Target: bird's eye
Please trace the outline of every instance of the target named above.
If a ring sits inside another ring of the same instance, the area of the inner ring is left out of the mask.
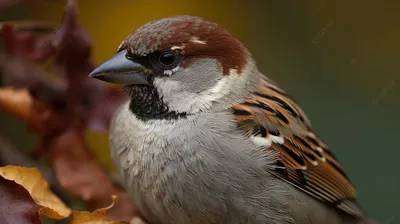
[[[167,67],[171,66],[175,63],[177,59],[177,55],[173,52],[171,51],[168,51],[161,53],[158,59],[158,62],[163,66]]]

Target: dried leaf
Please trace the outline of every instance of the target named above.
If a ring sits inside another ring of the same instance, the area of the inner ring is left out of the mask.
[[[16,116],[20,119],[26,121],[27,121],[31,120],[30,116],[31,116],[32,99],[29,93],[26,89],[18,90],[8,87],[10,88],[0,88],[0,109],[5,112],[12,114]]]
[[[55,194],[50,191],[48,184],[36,168],[28,168],[15,166],[0,167],[0,199],[2,203],[0,205],[0,223],[8,223],[12,224],[17,223],[30,223],[37,224],[41,223],[39,214],[44,215],[52,219],[59,219],[70,218],[72,224],[123,224],[127,222],[114,221],[110,220],[108,214],[117,204],[117,195],[112,195],[112,204],[106,207],[98,209],[92,212],[82,211],[71,211]]]
[[[127,220],[136,215],[137,212],[131,202],[128,195],[115,187],[110,181],[102,168],[89,152],[83,138],[83,130],[72,128],[61,133],[55,138],[49,139],[44,137],[40,148],[45,149],[46,156],[55,169],[55,173],[58,180],[67,191],[74,195],[79,196],[88,203],[91,208],[100,208],[109,204],[109,195],[114,194],[119,195],[121,202],[109,212],[112,218]],[[57,119],[52,121],[55,117],[47,110],[48,115],[44,116],[47,113],[42,113],[43,119],[38,118],[40,113],[28,111],[36,111],[26,106],[33,104],[34,100],[25,90],[15,90],[8,88],[0,89],[0,107],[13,114],[23,114],[19,116],[28,123],[38,122],[37,127],[45,127],[46,130],[51,130],[49,126],[57,124]],[[38,116],[33,116],[29,113],[38,114]],[[102,185],[102,188],[97,187]]]
[[[34,100],[26,89],[21,89],[17,90],[13,88],[0,88],[0,111],[3,111],[13,115],[26,122],[29,126],[33,128],[40,133],[44,132],[45,128],[42,121],[49,116],[48,112],[39,104],[34,102]]]
[[[107,216],[107,212],[114,206],[117,200],[117,196],[113,195],[112,198],[112,203],[110,206],[93,211],[92,213],[88,212],[78,212],[74,211],[71,216],[71,224],[123,224],[127,222],[118,222],[109,220]]]
[[[5,57],[0,55],[0,64],[3,74],[3,82],[8,86],[27,88],[40,100],[55,109],[63,108],[65,113],[74,114],[83,125],[87,125],[90,130],[106,132],[112,115],[115,110],[126,98],[119,90],[104,85],[96,80],[89,78],[88,75],[94,68],[91,58],[91,39],[85,28],[76,20],[77,12],[75,0],[68,0],[63,18],[63,22],[59,28],[48,34],[39,36],[23,27],[24,25],[33,29],[38,27],[52,29],[54,25],[43,22],[31,23],[18,23],[18,30],[16,25],[6,23],[1,26],[4,42],[9,55]],[[44,77],[49,76],[49,72],[57,74],[66,80],[56,80],[47,81]],[[29,62],[46,62],[46,69],[41,69],[28,63]]]
[[[79,129],[69,129],[50,142],[43,143],[48,151],[46,155],[50,163],[54,165],[54,171],[60,183],[70,194],[78,196],[85,200],[90,208],[101,208],[110,204],[110,195],[117,195],[120,200],[108,213],[113,220],[129,220],[137,214],[136,209],[130,201],[129,195],[115,187],[100,165],[92,156],[86,148],[83,136]]]
[[[42,206],[39,213],[53,219],[63,219],[67,217],[71,214],[71,210],[53,193],[49,190],[49,185],[37,169],[33,168],[27,168],[15,166],[7,166],[3,167],[0,167],[0,174],[3,178],[8,180],[13,181],[18,184],[25,188],[29,193],[37,205]]]
[[[20,117],[28,124],[35,124],[35,130],[42,136],[36,152],[45,157],[53,168],[60,185],[73,195],[81,197],[91,209],[97,209],[109,205],[109,196],[113,194],[118,195],[120,201],[108,211],[108,215],[118,220],[129,220],[138,213],[126,193],[114,185],[103,168],[94,158],[90,152],[84,138],[84,130],[89,127],[98,130],[108,130],[110,118],[114,111],[124,99],[118,90],[107,87],[87,76],[94,67],[91,61],[91,41],[89,35],[83,26],[76,21],[77,12],[75,0],[68,0],[62,23],[59,28],[53,32],[40,36],[23,29],[17,29],[12,25],[3,24],[3,38],[8,53],[0,56],[0,66],[7,84],[20,88],[26,88],[29,94],[21,95],[26,101],[13,101],[13,92],[0,90],[6,96],[0,99],[0,109]],[[48,71],[56,73],[58,78],[63,78],[59,83],[48,77]],[[46,70],[42,67],[37,68],[38,62],[47,65]],[[25,102],[26,106],[14,106]]]
[[[40,219],[39,212],[42,207],[34,202],[28,191],[24,188],[18,184],[17,185],[14,181],[10,181],[0,177],[0,223],[5,224],[40,224],[42,223]]]

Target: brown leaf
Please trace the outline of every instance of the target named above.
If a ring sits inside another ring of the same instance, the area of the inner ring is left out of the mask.
[[[3,24],[2,27],[3,40],[8,53],[30,62],[46,62],[46,68],[47,72],[41,71],[42,75],[35,75],[29,79],[22,79],[18,77],[29,75],[32,73],[37,74],[36,69],[32,66],[28,66],[29,68],[16,70],[14,66],[12,71],[7,73],[3,79],[10,80],[5,83],[18,83],[12,79],[27,80],[32,83],[39,83],[41,88],[35,88],[35,92],[40,96],[46,95],[51,95],[54,91],[42,91],[42,89],[47,90],[53,89],[53,83],[41,80],[48,71],[57,74],[66,80],[67,88],[63,91],[55,91],[62,94],[55,94],[60,97],[55,101],[65,101],[67,105],[65,107],[66,113],[77,114],[83,123],[87,121],[87,117],[91,109],[91,105],[87,105],[94,102],[92,100],[100,100],[97,93],[105,88],[99,83],[89,78],[88,75],[94,67],[90,60],[91,48],[91,43],[89,35],[82,25],[78,24],[76,20],[77,8],[74,0],[69,0],[64,14],[63,23],[58,29],[53,32],[43,35],[38,36],[31,32],[24,31],[18,33],[13,24]],[[24,87],[32,91],[32,85]],[[7,68],[9,63],[0,63]]]
[[[89,35],[83,26],[76,22],[76,10],[75,1],[69,0],[64,15],[63,23],[57,30],[45,35],[35,35],[35,30],[53,30],[54,24],[43,22],[20,22],[15,24],[2,24],[3,39],[9,55],[0,55],[0,65],[3,75],[3,83],[8,86],[27,88],[40,100],[53,108],[65,113],[76,114],[79,121],[84,125],[89,122],[88,128],[97,131],[107,131],[111,116],[115,110],[126,98],[119,90],[103,85],[99,82],[87,77],[94,67],[90,60],[91,50],[91,41]],[[46,68],[34,66],[28,61],[41,62],[48,60],[51,56],[55,56]],[[52,73],[62,75],[65,80],[44,78],[52,75]],[[32,31],[28,32],[30,27]]]
[[[70,194],[79,196],[88,203],[89,207],[96,208],[106,207],[110,202],[109,195],[117,195],[120,200],[115,206],[111,208],[108,214],[115,220],[129,220],[138,213],[130,201],[129,196],[124,192],[117,188],[112,184],[102,168],[85,147],[83,136],[79,130],[75,129],[68,129],[57,138],[45,143],[48,151],[47,155],[50,162],[53,165],[54,171],[60,183]]]
[[[72,194],[80,197],[88,203],[89,207],[94,208],[106,207],[109,203],[109,195],[114,194],[120,196],[120,203],[111,209],[110,216],[120,220],[128,220],[137,214],[135,208],[131,203],[128,195],[115,187],[110,181],[104,171],[98,163],[87,150],[81,129],[70,128],[66,130],[58,135],[54,138],[43,138],[41,148],[44,148],[45,154],[49,161],[53,166],[56,176],[62,187]],[[54,125],[57,121],[51,122],[52,119],[57,120],[50,110],[45,110],[45,114],[50,113],[39,120],[39,113],[35,112],[36,110],[32,108],[35,101],[26,90],[14,90],[10,88],[0,89],[0,108],[10,113],[17,115],[28,123],[36,123],[35,127],[42,127],[42,129],[49,130],[48,126]]]
[[[107,130],[110,118],[115,109],[124,99],[118,90],[107,87],[87,76],[94,67],[91,61],[91,43],[89,35],[83,26],[77,22],[76,16],[77,12],[75,0],[68,0],[61,26],[56,31],[40,36],[35,35],[25,29],[24,32],[20,32],[12,25],[3,25],[3,37],[8,53],[0,57],[0,64],[6,84],[20,88],[28,88],[21,92],[10,89],[0,90],[4,97],[0,99],[0,109],[15,115],[22,119],[28,124],[33,124],[34,130],[41,134],[38,154],[44,156],[54,169],[57,178],[61,186],[67,190],[70,194],[81,197],[91,209],[97,209],[109,205],[110,201],[109,195],[117,195],[120,200],[114,207],[110,208],[108,215],[117,220],[129,220],[138,213],[130,201],[127,193],[116,187],[109,179],[107,174],[89,152],[88,147],[83,136],[86,127],[95,127],[100,130]],[[61,82],[49,77],[48,71],[55,73]],[[22,100],[16,101],[12,100],[13,94],[19,94]],[[36,65],[44,62],[49,66],[45,68]]]
[[[112,203],[110,206],[93,211],[92,213],[88,212],[80,212],[74,211],[71,216],[71,224],[124,224],[128,224],[126,222],[122,222],[114,221],[109,220],[107,216],[107,212],[114,206],[117,200],[117,196],[113,195],[112,198]]]
[[[49,190],[49,185],[37,169],[13,166],[0,167],[0,199],[2,203],[0,205],[0,223],[30,223],[37,224],[41,223],[39,214],[44,215],[52,219],[64,219],[70,216],[71,224],[127,224],[126,222],[114,221],[110,220],[108,214],[118,204],[116,195],[111,195],[112,203],[106,207],[98,209],[92,212],[82,211],[72,211],[53,193]]]
[[[32,198],[26,189],[12,181],[7,180],[1,177],[0,178],[0,223],[5,224],[16,224],[14,223],[23,224],[41,224],[39,213],[41,206],[34,203]]]
[[[13,55],[36,61],[43,61],[47,59],[56,52],[55,46],[52,43],[49,36],[44,36],[39,38],[32,32],[22,32],[27,30],[23,30],[17,33],[15,25],[4,23],[6,24],[2,24],[1,29],[3,36],[3,40],[6,47],[9,53],[13,54]],[[25,25],[31,26],[31,24],[27,24]],[[55,34],[50,34],[51,37]],[[50,24],[49,27],[52,28]]]
[[[88,124],[88,128],[97,131],[107,131],[111,116],[115,110],[126,98],[119,90],[104,85],[96,80],[87,77],[94,67],[90,59],[91,53],[91,40],[87,31],[76,19],[77,12],[75,0],[68,0],[61,26],[52,32],[45,35],[35,35],[37,29],[44,30],[53,30],[54,24],[43,22],[19,22],[15,24],[1,24],[3,39],[9,55],[0,55],[0,64],[3,74],[3,83],[8,86],[27,88],[40,100],[55,109],[74,115],[83,126]],[[47,64],[46,71],[30,64],[29,61],[44,62],[51,59]],[[59,74],[64,80],[57,79],[45,80],[52,73]]]
[[[0,176],[5,179],[12,181],[20,185],[25,188],[33,199],[35,203],[41,206],[40,213],[41,214],[53,219],[63,219],[67,217],[71,214],[71,210],[53,193],[49,190],[49,185],[45,179],[42,176],[37,169],[33,168],[29,168],[14,166],[7,166],[3,167],[0,167]]]

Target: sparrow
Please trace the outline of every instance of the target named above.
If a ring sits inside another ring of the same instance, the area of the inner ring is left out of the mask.
[[[367,216],[356,202],[356,192],[342,166],[327,145],[312,131],[310,122],[303,111],[288,94],[273,81],[259,71],[254,60],[246,47],[225,29],[215,23],[196,16],[175,16],[149,22],[128,35],[119,47],[117,53],[92,71],[89,76],[103,81],[121,85],[129,98],[115,113],[110,124],[109,141],[112,159],[123,180],[123,184],[146,221],[152,224],[311,224],[371,224],[376,222]]]

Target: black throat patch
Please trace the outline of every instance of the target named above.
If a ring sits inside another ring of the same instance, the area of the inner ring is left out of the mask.
[[[132,85],[124,87],[124,92],[128,93],[131,99],[130,103],[129,108],[132,113],[137,116],[137,118],[141,120],[162,119],[176,119],[188,116],[186,113],[181,113],[174,111],[170,111],[168,107],[159,96],[157,90],[153,86],[145,85]]]

